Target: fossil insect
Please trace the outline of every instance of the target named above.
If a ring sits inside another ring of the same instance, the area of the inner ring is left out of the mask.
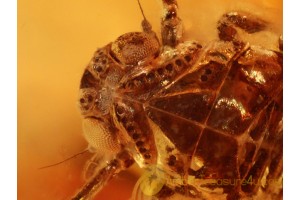
[[[80,84],[79,104],[83,120],[83,131],[90,148],[95,155],[87,165],[85,173],[88,182],[73,199],[89,199],[119,172],[128,168],[135,162],[142,168],[155,167],[156,171],[149,179],[163,178],[158,190],[150,197],[157,200],[178,195],[200,199],[282,199],[282,193],[282,122],[282,74],[283,68],[282,37],[279,37],[278,50],[268,50],[258,46],[253,46],[241,39],[240,33],[251,34],[265,30],[268,26],[267,22],[248,13],[240,12],[225,13],[218,22],[219,41],[215,41],[203,46],[196,41],[184,41],[182,23],[177,13],[178,6],[176,0],[162,0],[164,10],[161,22],[161,39],[157,37],[146,17],[142,22],[142,32],[132,32],[123,34],[113,42],[97,50],[84,72]],[[137,192],[135,198],[140,198],[141,193]],[[142,190],[138,185],[137,191]]]

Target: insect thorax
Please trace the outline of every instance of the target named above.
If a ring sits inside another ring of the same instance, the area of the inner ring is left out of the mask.
[[[176,15],[176,1],[162,1],[166,4],[172,4],[172,9],[166,14],[163,25],[163,44],[169,41],[169,45],[161,45],[158,39],[148,26],[141,32],[133,32],[122,35],[116,41],[97,50],[85,70],[81,81],[79,102],[81,111],[85,124],[85,135],[89,143],[98,154],[105,153],[115,155],[122,151],[128,152],[140,167],[154,166],[161,171],[169,189],[186,195],[206,199],[212,198],[211,193],[221,198],[234,199],[239,192],[256,194],[260,186],[252,185],[243,186],[240,182],[216,184],[220,180],[238,181],[253,178],[280,177],[275,166],[281,160],[271,161],[271,155],[283,155],[274,146],[279,145],[282,140],[282,52],[273,51],[250,45],[239,40],[236,29],[232,28],[232,23],[250,33],[266,28],[264,21],[253,22],[257,18],[240,18],[237,13],[226,14],[220,22],[219,28],[221,41],[214,41],[203,47],[196,41],[181,42],[175,30],[176,27],[181,27]],[[172,28],[168,20],[176,24]]]

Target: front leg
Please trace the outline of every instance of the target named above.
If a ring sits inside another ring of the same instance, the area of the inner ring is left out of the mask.
[[[161,32],[163,45],[167,45],[173,47],[174,47],[179,43],[180,43],[182,38],[183,32],[182,22],[180,18],[178,17],[177,12],[178,7],[177,2],[176,0],[162,0],[163,4],[163,16],[161,22]]]
[[[102,189],[105,184],[117,174],[121,171],[126,169],[131,166],[134,162],[134,161],[129,153],[125,151],[123,151],[116,156],[116,158],[107,163],[106,166],[98,170],[77,194],[72,200],[87,200],[92,198],[97,192],[98,191]]]

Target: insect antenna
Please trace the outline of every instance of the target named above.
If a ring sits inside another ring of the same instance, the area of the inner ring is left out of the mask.
[[[146,20],[147,21],[143,11],[143,9],[140,3],[140,0],[137,0],[138,2],[139,7],[145,21]]]
[[[146,19],[143,9],[141,5],[140,0],[137,0],[140,10],[144,19],[143,18],[142,25],[143,31],[148,33],[152,33],[152,27],[148,20]]]
[[[86,149],[85,150],[76,154],[71,156],[72,157],[67,158],[62,161],[58,162],[54,164],[49,165],[42,167],[38,168],[39,170],[41,169],[45,169],[51,167],[56,166],[72,159],[80,155],[81,155],[86,153],[90,150]]]

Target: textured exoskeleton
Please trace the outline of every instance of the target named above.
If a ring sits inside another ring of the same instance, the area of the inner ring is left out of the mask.
[[[128,168],[135,162],[142,168],[151,168],[150,182],[156,180],[158,186],[150,195],[138,184],[133,195],[133,199],[161,199],[181,196],[200,199],[282,199],[282,193],[282,75],[282,37],[277,50],[268,50],[258,46],[252,46],[246,42],[242,41],[238,33],[243,32],[250,34],[267,29],[268,23],[247,13],[239,12],[231,12],[223,15],[218,24],[219,40],[202,47],[197,41],[183,41],[182,24],[177,14],[177,0],[163,0],[163,15],[161,23],[161,41],[151,29],[151,25],[145,18],[142,23],[143,32],[132,32],[122,35],[115,41],[97,50],[84,72],[81,80],[79,102],[83,120],[84,135],[95,155],[86,170],[87,183],[73,199],[89,199],[108,182],[117,173]]]

